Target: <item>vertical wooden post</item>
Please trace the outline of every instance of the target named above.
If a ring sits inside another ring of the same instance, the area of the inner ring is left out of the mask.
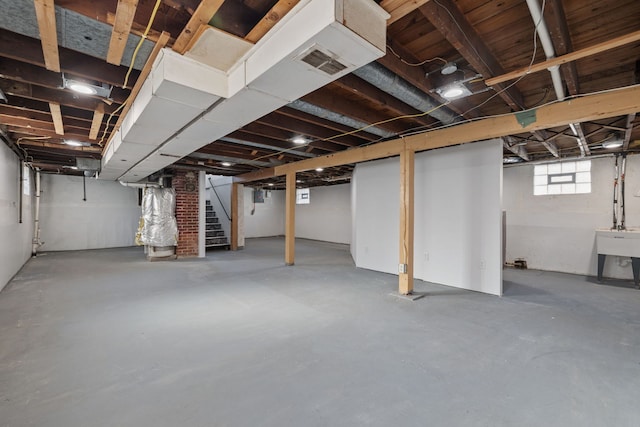
[[[294,265],[295,253],[295,218],[296,196],[296,172],[288,172],[286,175],[286,205],[285,228],[285,265]]]
[[[400,153],[400,200],[399,267],[399,288],[398,292],[403,295],[407,295],[413,293],[414,235],[414,169],[415,151],[406,149]]]
[[[238,220],[239,198],[239,184],[233,182],[231,190],[231,237],[230,248],[233,252],[238,250],[238,240],[239,234],[238,225],[239,227]]]

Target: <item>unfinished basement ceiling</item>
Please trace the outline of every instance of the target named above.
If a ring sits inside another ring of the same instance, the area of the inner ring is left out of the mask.
[[[430,0],[430,1],[384,0],[378,4],[392,15],[386,30],[387,55],[223,136],[203,141],[203,147],[175,161],[172,167],[203,169],[215,174],[235,175],[487,116],[537,107],[558,99],[558,89],[567,97],[625,87],[638,83],[640,73],[640,38],[560,66],[561,87],[554,86],[550,72],[545,70],[489,86],[487,80],[544,61],[548,54],[539,38],[534,42],[534,19],[527,3],[542,5],[542,1],[500,0]],[[151,0],[55,0],[56,32],[39,25],[37,9],[42,10],[41,25],[53,0],[0,0],[0,89],[6,94],[7,103],[0,104],[0,125],[4,139],[37,168],[57,173],[80,174],[74,168],[77,157],[100,159],[155,43],[165,30],[168,34],[166,46],[182,52],[185,38],[193,37],[194,43],[202,21],[249,44],[256,43],[299,2],[293,0],[160,0],[146,40],[138,51],[126,87],[123,86],[135,48],[148,24],[157,2]],[[504,137],[504,158],[508,161],[533,161],[639,150],[640,120],[634,114]],[[640,31],[640,2],[634,0],[545,0],[543,13],[555,56],[561,56]],[[298,177],[307,186],[347,182],[352,166],[305,172]],[[113,26],[122,34],[122,18],[128,11],[132,21],[119,66],[106,62]],[[63,77],[114,86],[108,98],[79,95],[63,87]],[[450,81],[463,82],[468,94],[448,102],[440,94]],[[43,50],[50,53],[57,43],[60,72],[46,62]],[[623,145],[614,149],[603,148],[603,143],[620,139]],[[81,141],[82,146],[70,146],[65,141]],[[304,138],[305,144],[295,145],[294,138]],[[274,179],[275,188],[283,183]]]

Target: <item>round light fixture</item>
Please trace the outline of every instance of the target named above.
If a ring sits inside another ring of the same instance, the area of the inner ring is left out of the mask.
[[[462,95],[465,91],[460,87],[457,86],[453,86],[446,89],[441,93],[443,97],[448,99],[452,99]]]
[[[221,165],[225,167],[229,167],[233,165],[229,162],[222,162]]]
[[[63,142],[67,145],[79,147],[84,145],[83,143],[78,141],[72,140],[66,140]]]
[[[321,168],[316,168],[315,171],[317,172],[321,172],[325,169]]]
[[[268,183],[268,186],[274,186],[274,183]]]
[[[449,62],[445,64],[441,70],[441,74],[444,75],[448,75],[452,74],[458,70],[457,66],[454,62]]]
[[[93,95],[97,94],[97,90],[94,88],[88,85],[81,83],[74,82],[74,83],[69,83],[68,88],[76,92],[83,94],[89,95]]]
[[[296,137],[292,139],[292,142],[295,144],[301,145],[302,144],[306,144],[307,142],[307,140],[305,138],[301,137]]]
[[[300,180],[296,180],[296,183],[301,183],[304,181]]]

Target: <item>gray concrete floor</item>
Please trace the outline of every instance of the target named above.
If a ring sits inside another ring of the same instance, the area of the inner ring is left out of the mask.
[[[354,268],[347,247],[299,240],[295,267],[284,267],[282,239],[255,239],[242,252],[209,252],[206,259],[148,263],[139,248],[44,254],[30,261],[0,296],[0,426],[392,426],[640,426],[640,292],[625,283],[620,287],[599,285],[584,277],[535,271],[505,270],[505,296],[500,298],[419,282],[416,290],[429,292],[427,297],[411,303],[388,295],[396,288],[396,277]]]

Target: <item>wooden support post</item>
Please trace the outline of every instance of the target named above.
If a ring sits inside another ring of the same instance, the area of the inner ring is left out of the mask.
[[[399,275],[399,287],[398,292],[402,295],[410,295],[413,291],[413,284],[414,278],[413,274],[414,234],[414,167],[415,151],[405,148],[400,155],[400,204]]]
[[[294,265],[295,253],[295,218],[296,196],[296,173],[295,171],[286,173],[286,199],[285,234],[285,265]]]
[[[230,249],[233,251],[238,251],[239,230],[238,218],[239,214],[238,210],[239,206],[239,184],[233,182],[231,192],[231,238]]]

